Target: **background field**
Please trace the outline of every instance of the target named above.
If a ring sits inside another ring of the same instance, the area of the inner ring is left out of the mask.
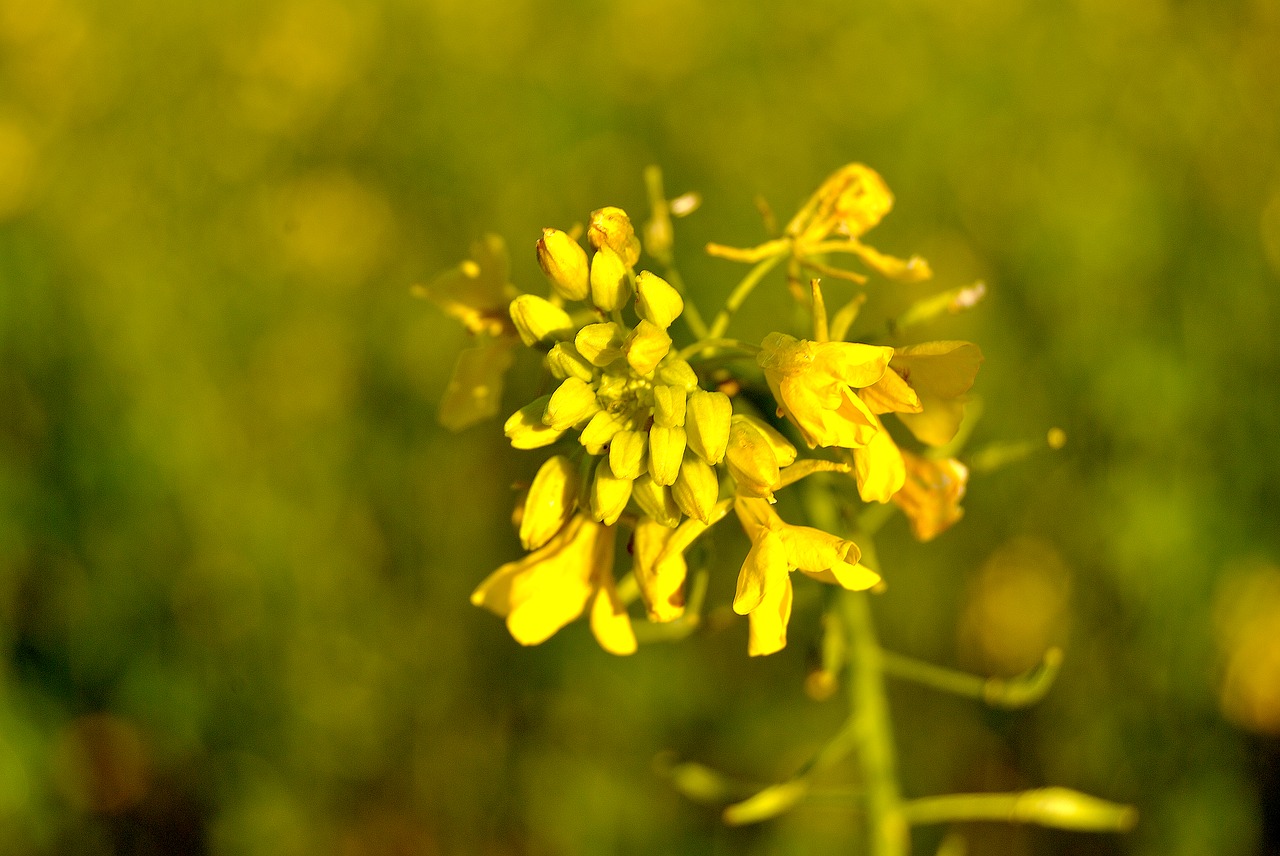
[[[706,240],[750,244],[765,237],[753,200],[762,195],[784,218],[833,168],[858,159],[883,173],[899,204],[873,237],[883,251],[927,256],[945,287],[984,279],[992,294],[980,310],[921,332],[979,342],[988,356],[976,389],[986,407],[974,443],[1038,438],[1060,425],[1070,444],[972,482],[964,522],[931,545],[916,545],[899,519],[879,547],[892,588],[876,605],[886,645],[955,667],[1013,674],[1059,643],[1068,659],[1055,691],[1035,710],[1007,715],[898,685],[891,696],[908,795],[1062,784],[1139,806],[1141,825],[1125,838],[979,826],[969,831],[970,853],[1255,854],[1280,849],[1280,489],[1277,282],[1280,264],[1280,8],[1269,2],[944,2],[749,4],[314,0],[202,3],[0,0],[0,820],[3,853],[429,854],[856,853],[860,838],[851,800],[817,799],[774,823],[734,831],[674,793],[651,769],[663,749],[760,783],[790,774],[841,721],[840,702],[811,702],[801,690],[817,634],[815,610],[799,610],[784,654],[748,661],[742,622],[620,661],[601,652],[580,624],[529,650],[466,599],[479,579],[519,550],[509,523],[512,483],[530,477],[538,456],[511,452],[495,426],[451,435],[436,427],[436,406],[464,332],[408,288],[461,260],[485,230],[509,239],[517,284],[543,289],[531,248],[543,225],[569,225],[604,204],[644,213],[643,166],[662,164],[671,192],[700,191],[704,207],[677,227],[677,256],[700,305],[714,308],[742,271],[700,254]],[[738,330],[760,336],[786,304],[778,283],[751,301]],[[523,405],[534,366],[521,365],[506,405]],[[734,557],[727,554],[713,597],[731,592]]]

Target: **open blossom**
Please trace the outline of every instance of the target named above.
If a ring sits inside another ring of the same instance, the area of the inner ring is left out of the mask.
[[[954,438],[962,421],[965,402],[983,359],[980,349],[972,343],[959,341],[938,341],[895,349],[887,371],[873,384],[859,390],[858,397],[878,416],[892,412],[923,443],[934,447],[944,445]],[[854,451],[855,469],[860,494],[864,501],[888,502],[904,485],[908,471],[901,451],[883,426],[873,440]]]
[[[733,607],[736,613],[750,616],[748,654],[755,656],[775,653],[784,647],[792,603],[791,570],[799,570],[816,579],[852,590],[865,590],[880,581],[879,575],[858,563],[862,553],[855,543],[815,528],[784,523],[765,499],[738,496],[734,502],[735,511],[752,544],[740,571]]]
[[[870,386],[881,379],[894,353],[894,348],[846,342],[814,342],[775,332],[765,337],[757,360],[782,411],[798,428],[808,445],[856,448],[869,444],[879,429],[873,412],[854,390]]]
[[[541,547],[520,559],[503,565],[486,578],[471,596],[472,603],[505,617],[510,634],[523,645],[540,644],[590,608],[591,627],[600,645],[609,652],[623,655],[636,651],[636,641],[629,617],[616,589],[613,573],[616,527],[603,525],[583,514],[577,514],[553,537]]]
[[[907,452],[901,452],[906,474],[903,486],[893,497],[893,502],[900,507],[910,523],[914,537],[923,542],[932,540],[962,518],[964,509],[959,505],[966,492],[969,470],[955,458],[935,459],[926,458]]]

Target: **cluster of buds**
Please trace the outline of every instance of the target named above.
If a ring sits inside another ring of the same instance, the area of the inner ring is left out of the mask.
[[[864,502],[894,502],[911,517],[917,536],[930,539],[958,519],[967,473],[959,462],[942,463],[902,451],[880,418],[893,413],[923,444],[941,446],[955,436],[982,354],[966,341],[895,347],[829,340],[818,287],[814,282],[814,340],[771,332],[758,347],[705,335],[697,318],[685,325],[697,335],[685,350],[673,349],[672,325],[686,312],[686,297],[670,281],[648,270],[638,270],[642,245],[626,212],[612,207],[593,211],[586,231],[588,250],[569,232],[548,228],[536,245],[536,257],[551,287],[548,297],[516,292],[505,280],[505,258],[487,238],[488,257],[501,256],[502,278],[473,261],[424,290],[483,339],[478,349],[505,357],[461,363],[446,397],[469,404],[465,419],[442,412],[445,424],[469,423],[491,407],[511,350],[519,343],[539,353],[554,387],[507,418],[504,432],[515,449],[549,449],[517,509],[519,537],[528,554],[495,570],[473,593],[473,602],[506,617],[510,633],[523,644],[538,644],[586,612],[600,645],[618,655],[635,651],[636,639],[624,590],[638,592],[648,620],[669,623],[685,612],[686,553],[697,539],[733,510],[752,546],[741,567],[734,610],[750,618],[749,652],[764,655],[784,648],[791,607],[791,571],[857,591],[878,584],[879,574],[860,563],[861,551],[851,539],[785,521],[774,509],[775,492],[816,471],[841,472]],[[834,174],[788,226],[784,237],[754,250],[713,252],[745,260],[779,256],[808,264],[822,250],[852,252],[872,270],[911,281],[929,273],[923,261],[897,262],[858,240],[891,208],[892,199],[878,174],[854,164]],[[727,351],[754,364],[718,387],[699,355]],[[618,527],[629,529],[633,586],[620,587],[614,573]],[[777,413],[755,411],[738,389],[753,386],[774,396]],[[807,447],[829,449],[826,455],[802,456],[787,435],[787,422]],[[457,300],[459,281],[484,299]],[[494,304],[505,305],[505,317],[495,317]]]

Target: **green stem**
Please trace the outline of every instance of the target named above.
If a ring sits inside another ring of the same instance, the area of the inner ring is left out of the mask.
[[[713,339],[721,337],[727,329],[733,315],[767,273],[771,270],[784,258],[786,254],[777,254],[756,264],[735,288],[726,301],[724,306],[717,315],[707,333]]]
[[[711,350],[723,351],[728,350],[738,351],[743,356],[753,356],[761,351],[760,347],[734,339],[724,338],[710,338],[697,341],[678,352],[678,358],[685,360],[701,352]]]
[[[897,781],[895,752],[884,685],[882,652],[876,638],[866,593],[842,591],[839,600],[842,615],[848,626],[851,646],[850,673],[851,719],[855,744],[865,789],[870,853],[874,856],[906,856],[909,852],[909,830]]]
[[[664,267],[665,280],[680,294],[684,304],[684,308],[681,316],[695,338],[702,339],[708,337],[708,329],[703,317],[687,293],[682,277],[673,264],[669,264]]]
[[[904,807],[904,817],[913,825],[974,821],[994,821],[1014,823],[1032,823],[1049,827],[1095,832],[1126,831],[1136,824],[1137,812],[1133,807],[1114,803],[1065,788],[1051,787],[1013,793],[952,794],[911,800]]]
[[[1046,652],[1043,663],[1028,672],[1009,679],[985,678],[952,670],[889,651],[883,652],[883,664],[886,674],[956,695],[980,700],[993,707],[1008,709],[1025,707],[1040,701],[1049,690],[1059,670],[1062,659],[1062,649],[1052,648]]]

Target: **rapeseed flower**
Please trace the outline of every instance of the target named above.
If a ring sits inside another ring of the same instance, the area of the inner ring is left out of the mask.
[[[785,523],[766,500],[740,496],[734,499],[734,509],[752,544],[740,571],[733,607],[736,613],[750,617],[748,652],[752,657],[774,653],[784,648],[792,603],[791,571],[798,570],[815,579],[853,590],[865,590],[880,581],[879,575],[858,563],[862,553],[855,543],[815,528]]]
[[[757,360],[782,411],[797,427],[810,447],[819,446],[853,448],[864,446],[874,438],[879,429],[873,412],[854,391],[875,384],[884,374],[894,352],[893,348],[845,342],[814,342],[775,332],[765,337]]]

